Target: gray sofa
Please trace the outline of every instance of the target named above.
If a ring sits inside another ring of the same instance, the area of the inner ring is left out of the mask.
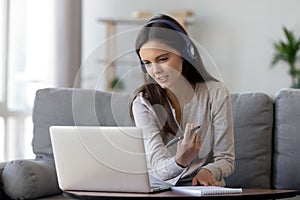
[[[299,169],[300,163],[300,121],[300,90],[292,89],[281,89],[273,99],[263,92],[231,93],[234,122],[236,157],[236,169],[233,175],[226,180],[228,186],[232,187],[255,188],[289,189],[300,189],[300,173]],[[36,158],[32,160],[16,160],[5,163],[0,163],[1,199],[64,199],[58,186],[51,145],[48,129],[50,125],[108,125],[121,126],[132,125],[128,112],[128,105],[130,97],[126,94],[105,92],[81,89],[57,88],[49,88],[37,90],[33,112],[33,119],[34,127],[32,145]]]

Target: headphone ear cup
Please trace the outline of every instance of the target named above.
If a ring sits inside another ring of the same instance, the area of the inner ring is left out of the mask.
[[[187,48],[188,54],[189,54],[191,59],[194,60],[197,58],[197,57],[194,47],[190,42],[187,46]]]
[[[190,42],[186,42],[187,47],[186,48],[186,54],[187,58],[192,59],[190,60],[195,60],[197,56],[196,55],[195,50],[193,46]]]

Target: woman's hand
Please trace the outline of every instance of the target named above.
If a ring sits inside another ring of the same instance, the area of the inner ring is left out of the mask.
[[[218,182],[210,171],[206,169],[201,169],[193,179],[192,181],[192,185],[196,185],[211,186],[221,186],[220,182]]]
[[[177,151],[175,156],[176,162],[179,165],[185,167],[191,163],[198,155],[201,147],[201,143],[200,136],[198,133],[191,134],[191,130],[195,127],[195,125],[190,123],[187,123],[186,126],[183,140],[179,141],[177,145]]]

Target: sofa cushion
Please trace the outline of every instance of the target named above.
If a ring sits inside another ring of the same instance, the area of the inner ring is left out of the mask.
[[[299,170],[300,162],[300,158],[299,154],[300,150],[300,89],[282,89],[276,94],[275,101],[275,111],[276,109],[275,118],[274,145],[273,176],[273,184],[276,189],[295,189],[300,190],[300,175]]]
[[[226,185],[234,187],[259,188],[270,188],[271,167],[272,141],[273,111],[273,100],[266,94],[258,92],[247,92],[243,93],[232,93],[231,96],[233,116],[236,159],[236,165],[234,173],[226,179]]]
[[[38,161],[34,160],[15,160],[7,163],[3,171],[3,177],[2,175],[3,183],[3,189],[6,194],[11,198],[16,199],[35,199],[41,197],[60,193],[56,177],[56,174],[53,161],[48,161],[42,160]]]
[[[68,88],[48,88],[44,89],[37,90],[34,106],[32,119],[33,118],[34,129],[33,133],[34,135],[32,143],[34,153],[35,153],[38,158],[44,157],[53,158],[52,148],[50,140],[49,129],[50,125],[116,125],[123,126],[132,124],[129,115],[129,96],[121,93],[111,93],[92,90]]]

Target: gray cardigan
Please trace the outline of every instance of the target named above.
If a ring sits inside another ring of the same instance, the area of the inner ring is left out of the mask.
[[[229,92],[224,83],[213,81],[196,84],[195,93],[191,101],[184,105],[180,127],[183,131],[186,123],[190,122],[201,126],[200,131],[202,142],[201,150],[198,157],[186,168],[182,168],[176,164],[175,157],[177,146],[176,144],[166,149],[165,144],[175,136],[163,133],[160,127],[163,127],[163,121],[159,120],[149,102],[140,94],[136,98],[133,103],[133,113],[136,126],[141,127],[143,131],[149,171],[157,178],[174,185],[182,180],[190,184],[197,170],[204,168],[210,170],[218,181],[225,185],[224,179],[233,173],[235,164],[234,137],[233,130],[232,111]],[[156,108],[162,105],[154,105]]]

